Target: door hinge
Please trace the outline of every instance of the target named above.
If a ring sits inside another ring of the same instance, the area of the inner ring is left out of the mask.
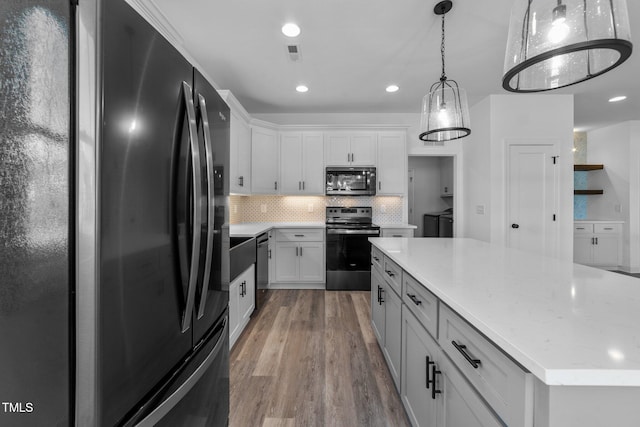
[[[560,156],[552,156],[554,166],[557,162],[557,158]]]

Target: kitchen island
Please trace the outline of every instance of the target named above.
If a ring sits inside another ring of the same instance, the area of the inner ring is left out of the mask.
[[[372,312],[391,297],[402,299],[402,322],[397,331],[406,340],[408,326],[419,324],[428,332],[427,338],[437,343],[436,352],[454,374],[462,373],[464,380],[490,409],[485,412],[498,414],[497,424],[544,427],[591,426],[640,426],[640,281],[635,278],[469,239],[412,239],[372,238],[372,263],[382,266],[372,277]],[[411,405],[411,376],[403,372],[399,386],[405,407],[414,423],[420,423],[419,414],[410,414],[416,407]],[[504,370],[492,355],[492,348],[511,365],[518,379],[512,381],[508,370]],[[402,360],[392,369],[407,370],[407,343],[402,341]],[[426,306],[433,306],[431,316],[424,314],[422,324],[411,319],[419,319]],[[437,387],[426,371],[427,386]],[[375,287],[383,275],[384,281],[377,295]],[[386,340],[382,350],[393,356],[394,348],[386,349]],[[476,339],[478,343],[462,343],[463,338]],[[435,412],[446,413],[446,405]],[[395,281],[399,284],[393,286],[383,286]],[[446,387],[445,373],[441,384]]]

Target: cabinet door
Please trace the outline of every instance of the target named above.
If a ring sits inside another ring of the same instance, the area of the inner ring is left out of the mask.
[[[382,350],[384,348],[385,318],[385,306],[383,301],[384,299],[384,282],[376,268],[373,268],[371,274],[371,306],[372,328]]]
[[[351,165],[366,166],[376,166],[377,142],[377,137],[376,133],[368,132],[359,132],[351,136],[350,141]],[[403,175],[401,179],[405,179],[405,175]]]
[[[303,242],[299,244],[299,278],[301,282],[321,282],[325,281],[326,269],[324,263],[324,258],[325,254],[323,242]]]
[[[238,146],[237,151],[238,155],[237,162],[237,168],[239,175],[237,180],[239,188],[237,193],[246,194],[251,194],[251,130],[248,124],[241,119],[238,126],[238,138],[237,142]]]
[[[595,234],[594,236],[596,244],[593,247],[593,259],[592,261],[593,265],[602,266],[608,266],[610,267],[619,265],[619,238],[617,234],[613,234],[609,235],[605,234]]]
[[[377,195],[403,195],[405,192],[406,166],[405,133],[393,133],[380,133],[378,140],[378,158],[377,175],[378,182]]]
[[[299,268],[298,255],[299,251],[297,242],[277,242],[276,245],[275,272],[275,282],[290,282],[297,281],[299,277],[298,268]]]
[[[253,312],[255,307],[255,265],[253,265],[242,274],[242,283],[245,285],[240,299],[240,323],[245,324]]]
[[[252,193],[259,194],[276,194],[278,191],[278,169],[279,161],[277,134],[276,132],[265,128],[253,127],[252,132],[251,156],[252,160],[251,173],[251,185]]]
[[[301,133],[282,133],[280,137],[280,181],[281,183],[280,194],[298,194],[302,193],[302,185],[303,177],[302,172],[303,166],[301,162],[303,150],[302,137]]]
[[[240,123],[241,119],[232,111],[230,113],[230,185],[230,193],[240,193],[242,189],[240,185],[241,181],[240,179],[241,173],[239,169],[240,147],[239,138],[240,140],[241,127]]]
[[[401,327],[402,323],[401,316],[402,301],[396,293],[388,287],[386,287],[385,300],[385,340],[384,353],[388,366],[397,389],[400,390],[400,384],[401,346]]]
[[[438,346],[435,341],[407,308],[403,306],[402,313],[402,352],[401,375],[401,397],[412,425],[429,427],[436,426],[439,401],[432,398],[432,389],[433,385],[429,383],[432,368],[436,360],[442,357]],[[474,424],[462,424],[457,427],[470,426]]]
[[[323,141],[323,137],[322,133],[303,133],[302,139],[303,143],[302,155],[303,185],[303,193],[306,195],[324,195],[325,189],[324,151]]]
[[[239,283],[244,279],[242,274],[232,282],[229,287],[229,326],[230,346],[233,346],[239,334],[240,318],[240,290]]]
[[[573,247],[574,255],[573,260],[575,263],[586,264],[591,264],[592,262],[593,234],[574,234],[574,249]]]
[[[487,406],[478,394],[464,378],[456,368],[450,363],[446,357],[442,357],[439,363],[438,368],[440,372],[436,377],[435,387],[442,392],[436,396],[436,401],[441,403],[438,426],[441,427],[459,427],[466,426],[489,427],[502,427],[504,426]]]
[[[325,163],[329,166],[349,166],[351,157],[350,138],[348,134],[325,134]]]
[[[440,159],[440,169],[441,191],[442,196],[453,196],[453,157],[444,157]]]

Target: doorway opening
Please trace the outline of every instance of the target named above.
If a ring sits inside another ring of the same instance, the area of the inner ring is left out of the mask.
[[[415,237],[454,237],[455,233],[454,220],[456,213],[454,202],[455,175],[454,170],[454,156],[409,156],[408,161],[408,219],[410,224],[417,226]]]

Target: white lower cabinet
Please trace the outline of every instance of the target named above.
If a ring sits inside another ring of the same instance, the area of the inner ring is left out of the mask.
[[[597,267],[611,267],[615,268],[622,264],[622,222],[591,222],[581,221],[574,223],[574,262]]]
[[[406,306],[402,310],[402,355],[401,398],[413,426],[440,427],[461,427],[465,426],[484,427],[499,427],[504,425],[490,410],[479,395],[442,351],[435,339],[431,336]]]
[[[392,287],[383,277],[378,268],[374,266],[372,270],[371,307],[373,328],[395,384],[398,390],[400,389],[401,341],[401,314],[402,300]]]
[[[517,364],[456,313],[440,301],[434,294],[374,246],[372,252],[371,306],[372,326],[394,381],[399,390],[404,407],[413,426],[439,427],[496,427],[508,425],[512,427],[533,427],[533,376]],[[400,282],[401,297],[396,293]]]
[[[252,264],[250,267],[234,279],[229,286],[229,326],[230,348],[234,345],[240,335],[248,323],[255,308],[255,264]]]
[[[321,283],[325,281],[325,257],[324,232],[320,229],[284,229],[275,231],[276,239],[274,257],[274,282],[279,283]]]

